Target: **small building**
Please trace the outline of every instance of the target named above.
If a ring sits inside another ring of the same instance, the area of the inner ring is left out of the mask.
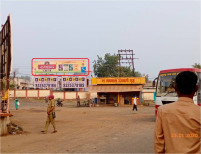
[[[112,104],[117,103],[121,106],[126,105],[131,105],[132,103],[132,98],[136,96],[138,99],[138,103],[141,103],[142,99],[142,92],[143,86],[145,83],[145,77],[115,77],[113,78],[109,77],[107,78],[92,78],[92,86],[91,84],[88,88],[88,92],[92,94],[95,93],[97,93],[97,100],[99,104],[107,104],[114,105]]]
[[[147,82],[144,86],[142,92],[143,102],[154,102],[156,93],[156,87],[153,87],[151,80],[150,82]]]

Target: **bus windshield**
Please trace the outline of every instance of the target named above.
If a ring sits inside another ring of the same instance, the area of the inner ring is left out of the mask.
[[[178,73],[179,72],[175,73],[177,72],[173,73],[164,73],[159,75],[157,87],[157,96],[177,97],[177,94],[174,87],[175,87],[175,80]]]

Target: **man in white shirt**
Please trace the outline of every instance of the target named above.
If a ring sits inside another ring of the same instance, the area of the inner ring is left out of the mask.
[[[133,112],[134,110],[135,108],[137,112],[137,99],[135,95],[134,99],[133,108]]]

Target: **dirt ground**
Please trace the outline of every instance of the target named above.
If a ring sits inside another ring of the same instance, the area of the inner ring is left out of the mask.
[[[46,108],[47,104],[42,100],[20,100],[20,105],[19,110],[15,110],[14,105],[14,101],[11,101],[10,110],[14,116],[10,118],[12,122],[20,126],[24,129],[25,133],[18,135],[9,135],[1,137],[1,152],[4,153],[153,153],[153,134],[155,122],[154,110],[154,106],[138,106],[138,111],[132,111],[132,106],[120,107],[114,107],[110,106],[102,107],[83,107],[77,108],[75,102],[71,101],[65,101],[63,107],[56,107],[56,124],[58,132],[54,134],[50,133],[54,130],[51,124],[46,135],[39,132],[44,129],[46,118]]]

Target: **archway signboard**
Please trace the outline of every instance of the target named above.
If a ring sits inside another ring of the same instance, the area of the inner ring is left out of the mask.
[[[0,96],[1,105],[0,107],[1,113],[5,113],[3,114],[9,113],[9,80],[10,74],[12,70],[12,39],[11,20],[11,16],[9,15],[4,25],[3,24],[0,33],[0,92],[1,98]]]
[[[9,84],[10,74],[12,70],[12,39],[11,20],[11,16],[9,15],[4,25],[2,25],[0,33],[0,121],[1,125],[0,130],[1,130],[0,135],[4,135],[8,133],[8,130],[7,125],[9,122],[9,116],[11,116],[11,114],[9,111],[9,88],[10,82]]]

